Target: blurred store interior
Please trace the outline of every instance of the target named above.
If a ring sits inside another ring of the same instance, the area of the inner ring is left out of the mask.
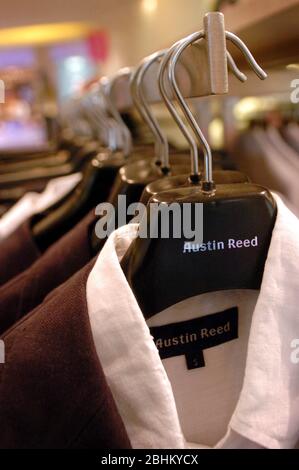
[[[14,0],[2,2],[0,24],[0,76],[5,84],[5,103],[1,105],[0,148],[31,146],[34,142],[38,147],[47,140],[47,133],[39,113],[51,114],[56,112],[56,107],[88,82],[104,74],[112,73],[124,66],[133,65],[152,52],[174,42],[177,38],[201,27],[203,14],[210,9],[213,2],[207,1],[190,0],[186,3],[178,0],[86,0],[83,4],[80,0],[64,1],[56,0],[46,3],[33,0],[20,1]],[[16,131],[18,135],[17,143],[15,137]]]
[[[124,67],[134,67],[145,57],[158,50],[169,47],[177,40],[202,28],[204,14],[209,11],[220,11],[224,13],[226,28],[240,36],[269,75],[267,80],[261,82],[252,72],[236,48],[228,46],[237,64],[247,72],[248,79],[244,86],[230,73],[229,92],[223,96],[190,99],[203,133],[209,138],[213,149],[231,151],[240,132],[246,130],[254,122],[266,120],[275,123],[298,119],[296,84],[299,69],[298,36],[299,2],[295,0],[273,1],[237,0],[85,0],[39,2],[35,0],[11,0],[2,2],[0,24],[0,77],[1,81],[0,132],[0,150],[8,150],[42,148],[48,145],[56,130],[55,120],[67,102],[74,97],[81,95],[104,76],[111,76]],[[167,135],[170,144],[179,149],[189,148],[184,138],[163,104],[154,102],[152,106],[161,126]],[[146,141],[152,141],[152,135],[134,108],[120,110],[131,126],[131,131]]]

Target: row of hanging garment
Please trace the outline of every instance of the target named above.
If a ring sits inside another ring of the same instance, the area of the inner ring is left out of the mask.
[[[1,448],[163,448],[294,448],[299,440],[298,375],[294,342],[299,330],[298,297],[299,221],[278,196],[264,187],[251,183],[246,173],[221,169],[221,159],[213,166],[213,154],[181,91],[176,74],[181,55],[191,43],[207,41],[202,30],[145,59],[136,69],[123,72],[130,76],[132,100],[155,137],[155,146],[135,145],[115,105],[111,91],[118,76],[103,80],[85,95],[73,101],[64,111],[63,122],[69,125],[54,154],[1,157],[0,198],[15,203],[0,220],[10,217],[3,230],[0,246],[0,321],[1,339],[0,390]],[[147,72],[153,63],[160,63],[158,82],[163,101],[190,145],[190,155],[169,154],[167,140],[149,106],[143,87]],[[165,216],[155,219],[155,236],[141,237],[139,227],[151,225],[151,207],[153,203],[170,209],[174,203],[180,217],[184,208],[196,238],[190,240],[183,231],[179,237],[173,233],[181,225],[185,227],[184,217],[171,226],[169,237],[164,237],[161,230]],[[148,208],[141,222],[126,224],[118,204],[120,196],[126,196],[125,206],[141,201]],[[98,237],[97,225],[104,217],[108,225],[107,213],[109,206],[124,224],[112,232],[107,240]],[[266,76],[241,40],[231,33],[225,32],[226,39],[234,42],[247,58],[251,67],[261,79]],[[244,77],[228,54],[229,65],[239,80]],[[94,208],[109,201],[106,212]],[[179,107],[186,120],[180,118]]]
[[[271,114],[268,119],[255,119],[251,121],[248,129],[244,132],[236,139],[232,153],[238,168],[246,173],[252,181],[265,186],[279,193],[284,199],[286,203],[298,217],[299,212],[299,191],[297,181],[297,177],[299,169],[299,129],[298,125],[295,121],[284,124],[280,123],[279,115],[276,115],[275,123],[271,123]]]

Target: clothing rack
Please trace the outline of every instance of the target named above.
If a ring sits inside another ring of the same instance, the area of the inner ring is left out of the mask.
[[[228,92],[228,77],[224,18],[222,14],[213,12],[206,15],[204,19],[204,28],[205,40],[190,46],[184,53],[178,67],[177,77],[179,85],[185,98],[190,98],[214,95],[221,95]],[[112,94],[115,105],[119,111],[129,110],[133,105],[130,89],[131,68],[126,68],[119,71],[114,85]],[[161,96],[158,88],[157,79],[159,67],[159,63],[155,62],[149,68],[146,73],[143,87],[148,103],[156,103],[161,101]],[[201,74],[201,80],[198,80],[198,74],[201,70],[205,72]]]

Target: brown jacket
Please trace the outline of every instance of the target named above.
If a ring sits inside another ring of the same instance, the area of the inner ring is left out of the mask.
[[[34,241],[30,228],[30,219],[28,219],[16,230],[7,238],[0,242],[0,285],[2,285],[27,268],[42,255]]]
[[[89,264],[49,295],[42,304],[4,334],[1,339],[5,342],[6,363],[0,365],[0,419],[1,425],[0,448],[109,448],[130,448],[129,440],[104,376],[93,342],[88,315],[86,299],[86,280],[94,264],[93,260]]]
[[[64,282],[87,263],[92,257],[90,246],[90,238],[89,231],[92,223],[95,219],[94,210],[92,210],[86,217],[69,232],[52,246],[33,264],[28,268],[5,284],[0,287],[0,334],[41,303],[48,293]],[[14,261],[13,255],[11,260]]]

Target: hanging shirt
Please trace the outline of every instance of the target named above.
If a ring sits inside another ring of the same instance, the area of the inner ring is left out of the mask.
[[[226,291],[203,294],[179,303],[156,315],[146,322],[121,268],[120,260],[138,233],[136,224],[122,227],[110,236],[98,258],[49,295],[42,304],[2,336],[5,345],[6,363],[0,366],[0,422],[9,433],[0,433],[0,448],[82,447],[82,429],[84,429],[84,446],[115,448],[141,448],[293,448],[299,439],[299,375],[293,341],[299,336],[298,299],[299,221],[277,197],[278,210],[260,291]],[[193,369],[187,369],[184,355],[161,359],[149,328],[203,318],[233,308],[238,310],[237,337],[203,351],[206,366]]]
[[[58,201],[71,191],[72,191],[82,178],[82,173],[76,173],[66,176],[57,178],[50,180],[43,192],[39,193],[35,192],[29,192],[22,197],[17,203],[4,214],[0,220],[0,240],[7,238],[12,233],[27,219],[33,215],[43,211],[47,209]]]
[[[277,197],[278,212],[266,263],[260,291],[223,291],[200,295],[179,303],[156,315],[146,322],[120,266],[120,260],[136,235],[137,226],[127,226],[113,233],[100,254],[87,282],[87,301],[92,331],[97,353],[133,448],[182,448],[186,447],[247,448],[293,448],[299,440],[299,365],[292,355],[294,343],[299,336],[298,294],[299,246],[299,221]],[[205,366],[188,371],[184,355],[172,357],[161,360],[148,327],[159,326],[200,318],[238,307],[238,338],[204,350]]]
[[[90,245],[90,232],[95,219],[94,209],[85,218],[70,231],[53,245],[28,268],[24,271],[0,287],[0,334],[41,303],[48,293],[65,281],[85,265],[92,257]]]

